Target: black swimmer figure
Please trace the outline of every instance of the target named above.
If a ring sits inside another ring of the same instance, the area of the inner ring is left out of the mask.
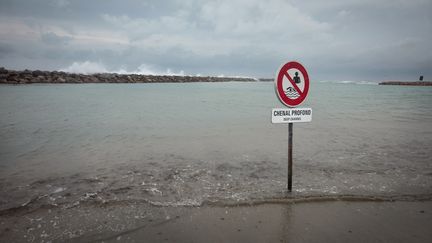
[[[301,81],[299,75],[298,77],[298,72],[295,72],[295,77],[293,77],[294,82],[296,83],[300,83]]]

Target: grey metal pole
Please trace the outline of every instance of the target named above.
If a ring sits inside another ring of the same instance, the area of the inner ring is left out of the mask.
[[[293,141],[292,143],[293,135],[293,123],[289,123],[288,130],[288,191],[291,192],[292,190],[292,171],[293,173],[292,164],[292,159]]]

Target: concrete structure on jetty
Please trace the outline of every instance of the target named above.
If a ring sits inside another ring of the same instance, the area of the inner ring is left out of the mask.
[[[87,74],[83,74],[69,73],[57,71],[42,71],[38,70],[34,71],[28,70],[20,71],[10,70],[0,67],[0,84],[19,84],[42,83],[171,83],[194,82],[217,82],[240,81],[246,82],[257,81],[255,78],[233,77],[212,77],[208,76],[206,77],[194,76],[164,76],[150,75],[128,74],[107,73]]]
[[[380,82],[379,85],[395,85],[412,86],[432,86],[432,82],[430,81],[387,81],[383,82]]]

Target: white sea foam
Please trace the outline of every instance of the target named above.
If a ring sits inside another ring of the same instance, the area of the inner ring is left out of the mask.
[[[377,82],[369,81],[360,81],[346,80],[332,81],[326,80],[322,80],[324,81],[317,81],[320,83],[326,83],[343,84],[347,84],[364,85],[378,85],[378,83]]]
[[[142,64],[135,69],[129,70],[125,68],[113,69],[108,68],[103,64],[99,62],[86,61],[82,62],[73,62],[70,66],[59,69],[62,71],[72,73],[90,74],[101,73],[108,73],[129,74],[152,75],[178,76],[186,76],[185,72],[183,70],[177,71],[179,72],[174,71],[170,68],[162,69],[164,68],[159,68],[153,65],[146,64]]]
[[[55,189],[52,193],[53,194],[59,193],[64,191],[67,189],[63,187],[59,187]]]

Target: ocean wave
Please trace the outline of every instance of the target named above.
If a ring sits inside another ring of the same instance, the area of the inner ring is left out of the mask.
[[[297,166],[297,171],[304,176],[296,180],[296,186],[291,194],[286,191],[286,179],[278,164],[265,161],[246,162],[237,164],[224,163],[209,167],[205,164],[194,163],[187,159],[187,165],[179,161],[173,165],[149,164],[139,169],[132,166],[120,167],[112,171],[89,175],[83,174],[75,174],[68,176],[44,178],[16,188],[0,184],[0,195],[9,195],[0,202],[0,214],[25,213],[43,207],[58,207],[69,209],[86,205],[110,205],[128,203],[143,203],[157,207],[196,207],[208,205],[250,205],[266,203],[279,203],[318,201],[347,200],[370,201],[418,200],[432,199],[432,192],[430,188],[430,176],[426,174],[419,174],[397,168],[393,171],[381,169],[355,168],[341,168],[337,169],[317,168],[313,171],[308,167]],[[395,175],[412,178],[411,183],[407,183],[395,180]]]
[[[319,83],[326,83],[343,84],[348,84],[365,85],[378,85],[378,83],[377,82],[367,81],[354,81],[345,80],[341,81],[319,81]]]
[[[41,196],[25,204],[19,205],[16,207],[8,208],[0,210],[0,216],[13,215],[23,215],[40,210],[47,210],[55,208],[69,209],[79,207],[119,207],[131,205],[144,204],[155,207],[203,207],[207,206],[214,207],[256,206],[266,204],[284,204],[322,202],[342,201],[349,202],[393,202],[400,201],[413,202],[432,201],[432,194],[395,194],[383,195],[353,194],[340,194],[330,195],[318,194],[314,195],[294,194],[287,193],[287,195],[267,198],[253,198],[238,200],[233,200],[229,198],[221,199],[183,199],[176,201],[157,201],[144,198],[140,199],[138,198],[118,199],[102,200],[101,198],[91,195],[74,202],[57,204],[47,203],[36,203],[47,195]]]

